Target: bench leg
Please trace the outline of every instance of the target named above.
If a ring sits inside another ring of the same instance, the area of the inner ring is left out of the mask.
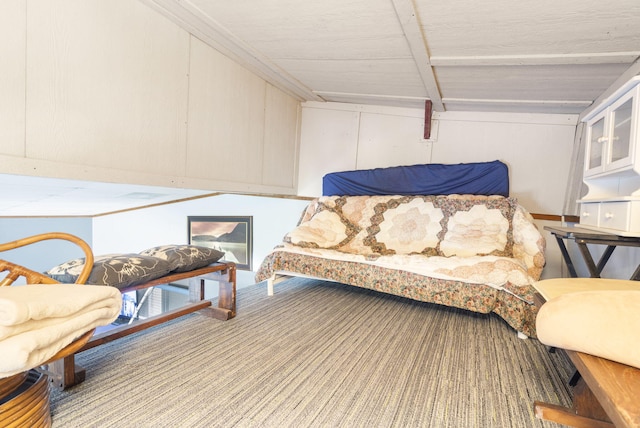
[[[207,307],[204,311],[208,316],[222,320],[227,320],[236,316],[236,286],[235,281],[231,282],[219,281],[219,288],[218,307]]]
[[[594,428],[615,428],[614,424],[612,423],[597,399],[587,385],[583,378],[579,378],[574,389],[574,398],[572,408],[566,408],[561,406],[535,401],[534,404],[534,413],[537,418],[575,427]]]
[[[83,368],[75,364],[75,355],[72,354],[64,358],[55,361],[49,364],[47,369],[49,376],[50,383],[55,389],[63,390],[67,388],[78,384],[84,381],[86,377],[86,370]]]
[[[218,307],[232,311],[232,317],[235,317],[236,313],[236,270],[234,266],[233,268],[229,268],[228,277],[228,281],[221,281],[219,285],[219,300]]]
[[[234,266],[227,269],[227,280],[217,279],[219,284],[218,303],[218,307],[208,307],[202,310],[201,312],[211,317],[222,320],[227,320],[236,317],[236,270]],[[204,299],[204,279],[200,279],[200,300]]]

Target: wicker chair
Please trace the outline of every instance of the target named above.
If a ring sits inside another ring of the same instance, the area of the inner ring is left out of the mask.
[[[0,379],[0,427],[51,427],[51,417],[49,403],[49,386],[48,375],[35,369]],[[94,259],[92,251],[87,243],[74,235],[56,232],[37,235],[0,245],[0,252],[6,251],[47,240],[57,239],[69,241],[77,245],[83,250],[86,260],[83,270],[76,283],[84,285],[90,274]],[[16,264],[0,259],[0,272],[7,272],[6,276],[0,281],[0,286],[9,286],[21,277],[25,278],[27,284],[54,284],[59,283],[47,276]],[[74,353],[84,346],[94,333],[94,329],[86,332],[47,361],[43,361],[40,365],[45,365]]]

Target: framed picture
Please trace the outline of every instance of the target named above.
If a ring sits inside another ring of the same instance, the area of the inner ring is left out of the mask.
[[[252,256],[253,252],[252,231],[252,216],[188,216],[188,232],[189,244],[207,247],[216,249],[225,253],[223,260],[236,263],[237,269],[248,270],[252,270]]]

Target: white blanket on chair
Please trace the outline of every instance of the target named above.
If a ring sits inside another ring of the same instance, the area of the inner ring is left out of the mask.
[[[0,325],[9,326],[23,323],[30,320],[40,320],[55,317],[63,317],[74,314],[92,304],[111,298],[120,299],[120,292],[113,287],[70,284],[31,284],[26,286],[13,286],[0,288]]]
[[[42,364],[78,337],[100,325],[108,325],[116,319],[120,311],[122,299],[119,290],[113,287],[72,284],[34,284],[21,286],[0,287],[0,364],[0,378],[31,369]]]

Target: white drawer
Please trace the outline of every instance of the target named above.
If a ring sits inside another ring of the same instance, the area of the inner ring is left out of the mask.
[[[588,226],[598,226],[599,213],[600,203],[582,203],[580,209],[580,224]]]
[[[628,231],[629,227],[630,213],[631,204],[628,200],[623,202],[605,202],[601,203],[599,219],[599,227],[609,229],[623,231]]]
[[[638,236],[640,232],[640,201],[630,201],[629,218],[629,232],[632,232],[634,236]]]

